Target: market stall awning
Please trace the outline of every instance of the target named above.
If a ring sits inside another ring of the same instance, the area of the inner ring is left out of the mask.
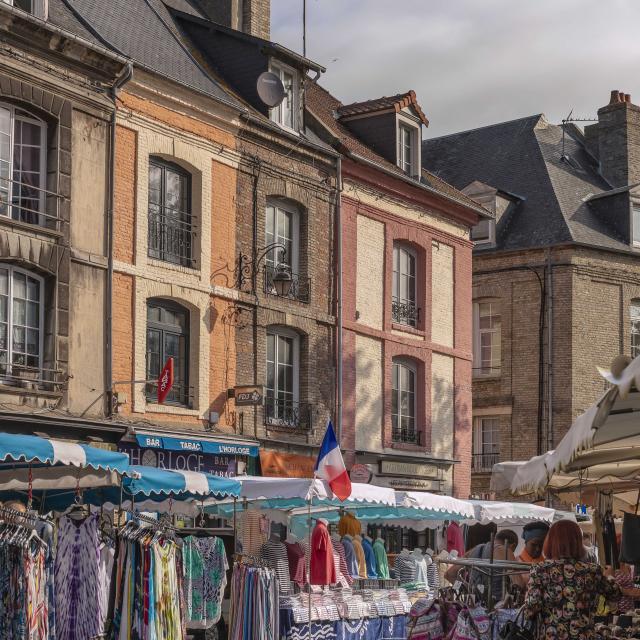
[[[28,488],[30,474],[32,478],[32,487],[37,490],[81,488],[89,487],[110,486],[118,483],[121,475],[135,473],[130,470],[128,458],[125,454],[81,444],[29,435],[0,433],[0,486],[5,490],[23,490]]]
[[[461,500],[448,496],[423,492],[397,492],[397,506],[402,507],[406,507],[433,512],[437,514],[442,514],[443,519],[447,516],[459,516],[463,518],[474,518],[476,514],[473,506],[469,501]]]
[[[521,463],[500,463],[494,466],[491,487],[495,490],[503,490],[507,485],[512,495],[523,495],[540,492],[547,488],[561,490],[588,481],[592,483],[603,483],[608,480],[629,479],[638,473],[640,466],[634,463],[640,456],[640,394],[632,385],[640,375],[640,356],[627,366],[620,379],[613,378],[609,372],[601,371],[604,377],[615,385],[602,394],[592,406],[577,418],[555,449]]]
[[[474,519],[477,523],[484,524],[488,524],[494,522],[498,524],[521,524],[529,522],[540,521],[553,522],[556,510],[546,507],[530,504],[511,502],[487,501],[480,501],[472,500],[470,502],[475,510],[475,515]]]
[[[220,436],[214,437],[191,433],[182,434],[176,433],[168,433],[135,428],[135,438],[140,448],[161,449],[186,453],[201,453],[223,455],[236,455],[257,457],[259,453],[258,443],[254,441]]]

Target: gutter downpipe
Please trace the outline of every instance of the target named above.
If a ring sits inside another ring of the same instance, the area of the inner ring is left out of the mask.
[[[337,399],[337,406],[338,440],[339,445],[342,449],[343,419],[343,286],[342,277],[343,273],[342,254],[341,198],[342,188],[342,157],[338,156],[336,165],[337,177],[336,220],[337,264]]]
[[[113,101],[113,110],[111,121],[109,156],[109,173],[108,177],[109,191],[109,205],[107,217],[107,249],[108,257],[106,304],[106,326],[107,346],[106,371],[107,393],[107,417],[113,417],[113,333],[112,329],[113,321],[113,312],[112,308],[113,298],[113,262],[115,190],[115,156],[117,109],[117,92],[133,77],[133,66],[132,62],[127,62],[125,69],[110,88],[109,93]]]
[[[549,249],[547,273],[548,274],[547,295],[547,311],[548,351],[547,390],[548,400],[547,398],[548,418],[547,433],[548,439],[547,450],[553,450],[555,438],[553,419],[553,265],[551,251]],[[547,503],[551,506],[551,496],[547,491]]]

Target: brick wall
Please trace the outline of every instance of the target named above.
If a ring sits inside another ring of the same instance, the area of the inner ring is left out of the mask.
[[[116,136],[114,188],[113,252],[113,259],[131,264],[135,263],[135,219],[136,207],[135,198],[136,188],[137,136],[136,132],[121,125],[116,127]]]

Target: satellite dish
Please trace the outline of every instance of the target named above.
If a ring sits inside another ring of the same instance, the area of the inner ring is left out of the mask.
[[[278,106],[281,103],[285,96],[285,89],[283,83],[277,75],[271,72],[264,72],[258,77],[257,84],[257,91],[260,98],[264,104],[271,108]]]

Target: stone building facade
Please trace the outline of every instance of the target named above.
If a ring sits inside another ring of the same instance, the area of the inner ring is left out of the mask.
[[[103,420],[108,414],[109,382],[109,323],[110,143],[114,106],[112,94],[119,82],[126,80],[127,60],[102,46],[55,24],[58,6],[36,3],[32,14],[0,2],[0,135],[3,144],[0,153],[0,282],[0,430],[32,432],[83,439],[89,435],[103,439],[112,439],[112,427]]]
[[[465,497],[469,496],[471,448],[471,246],[469,229],[488,214],[479,205],[429,173],[420,171],[419,152],[422,126],[428,123],[412,93],[345,106],[313,82],[309,82],[307,107],[319,135],[332,142],[343,154],[341,204],[343,369],[342,412],[342,445],[350,466],[355,464],[360,478],[365,471],[373,483],[400,489],[427,490]]]
[[[553,448],[566,432],[573,420],[593,403],[606,387],[595,366],[607,367],[618,353],[637,355],[640,309],[639,286],[640,272],[640,218],[636,185],[640,177],[637,149],[640,138],[639,108],[618,92],[613,92],[610,103],[598,111],[598,121],[583,131],[570,124],[560,128],[539,115],[424,142],[424,164],[493,212],[495,220],[473,230],[475,245],[473,263],[474,342],[473,415],[474,424],[472,492],[479,496],[490,497],[490,474],[494,462],[525,459]]]

